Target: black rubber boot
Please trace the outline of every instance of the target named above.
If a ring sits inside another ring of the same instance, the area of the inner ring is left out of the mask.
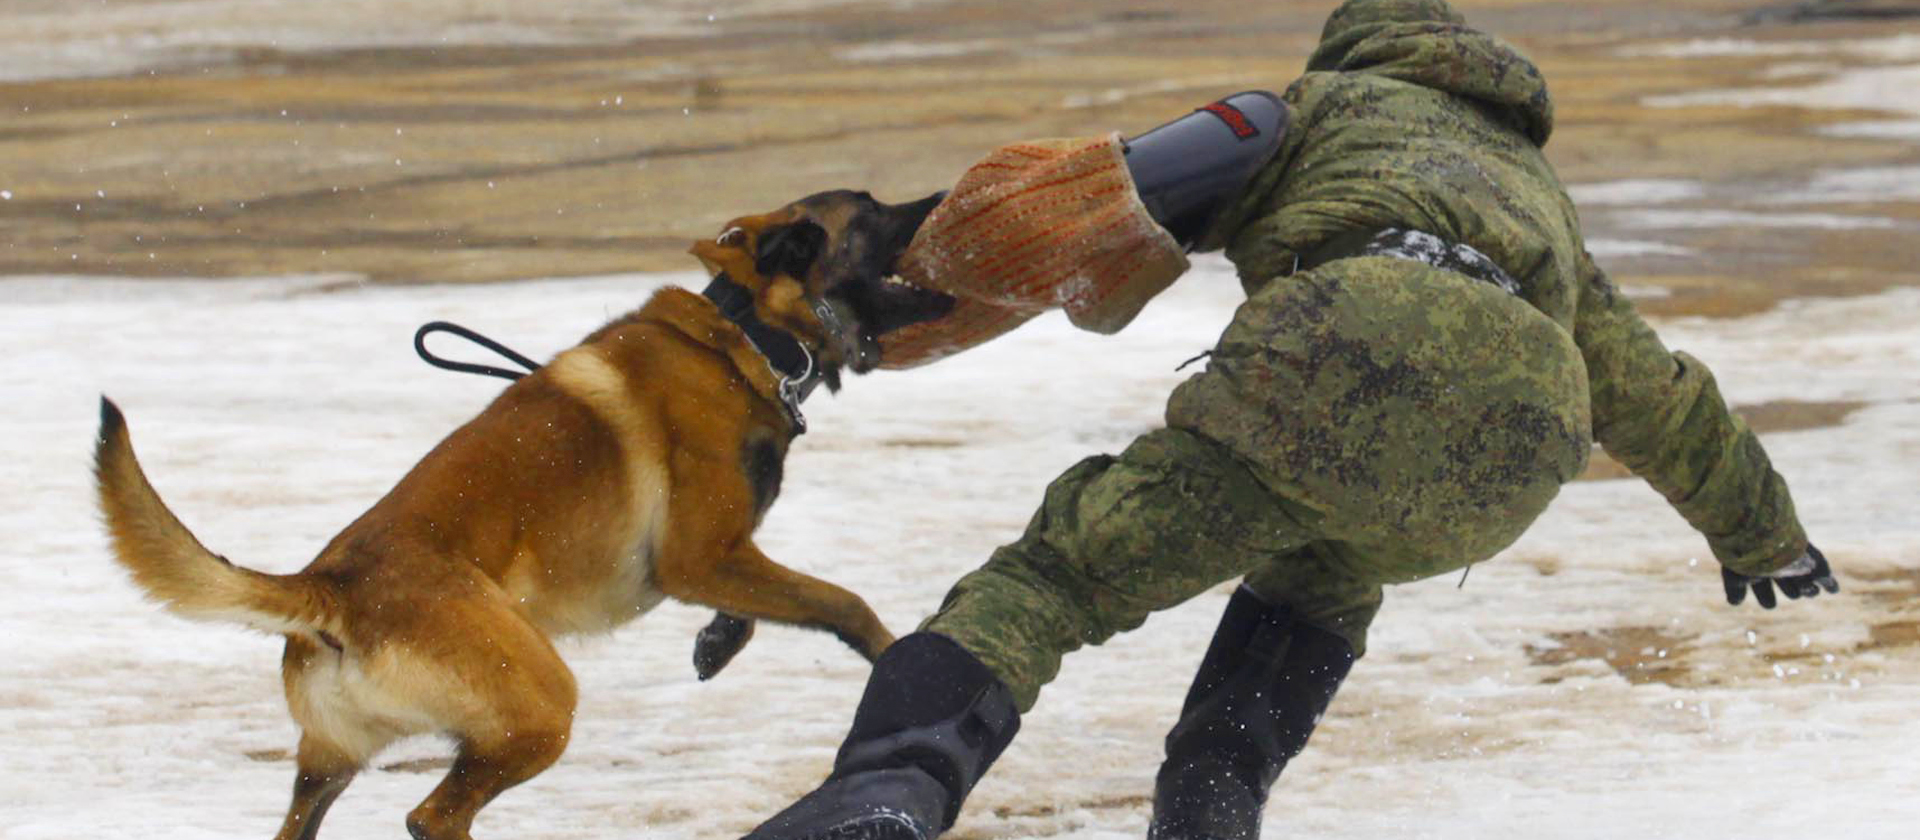
[[[1286,762],[1299,753],[1356,658],[1345,638],[1320,628],[1292,621],[1288,609],[1267,604],[1243,586],[1233,595],[1191,687],[1180,718],[1166,739],[1167,759],[1158,772],[1149,840],[1258,840],[1265,800]]]
[[[921,631],[897,640],[876,662],[849,734],[838,754],[832,774],[823,785],[754,830],[746,840],[931,840],[952,825],[967,794],[1013,738],[1020,721],[1011,693],[977,658],[946,636]]]

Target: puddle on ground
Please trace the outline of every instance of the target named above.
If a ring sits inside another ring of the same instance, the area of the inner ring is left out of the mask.
[[[1920,568],[1905,568],[1881,571],[1849,572],[1842,565],[1838,574],[1843,586],[1843,593],[1862,597],[1895,607],[1904,606],[1920,611]]]
[[[1670,257],[1687,257],[1696,256],[1698,252],[1693,249],[1664,242],[1640,239],[1590,238],[1585,241],[1586,249],[1602,264],[1615,260],[1635,258]],[[1635,297],[1634,292],[1629,289],[1628,294]]]
[[[1602,662],[1632,685],[1661,684],[1676,687],[1696,687],[1718,683],[1721,677],[1699,675],[1690,664],[1694,638],[1648,625],[1548,634],[1549,643],[1525,645],[1524,650],[1532,664],[1550,668],[1586,660]],[[1842,597],[1866,599],[1888,607],[1867,624],[1868,638],[1852,647],[1847,654],[1920,647],[1920,588],[1920,567],[1859,573],[1841,572]],[[1803,636],[1801,650],[1754,650],[1763,662],[1779,667],[1793,663],[1833,662],[1842,652],[1807,647]],[[1542,677],[1541,684],[1556,684],[1565,677],[1557,673]],[[1904,615],[1886,614],[1904,609]]]
[[[981,826],[958,829],[942,836],[951,840],[996,840],[1012,833],[1037,835],[1041,834],[1071,836],[1084,827],[1070,817],[1063,823],[1033,822],[1061,819],[1064,815],[1082,811],[1145,810],[1152,808],[1151,795],[1141,794],[1117,795],[1083,801],[1035,805],[1005,805],[994,808],[991,813],[999,820],[1028,821],[1016,824],[1028,829],[1015,831],[1008,825]],[[1045,826],[1046,830],[1033,830],[1037,826]]]
[[[1875,624],[1870,626],[1870,640],[1858,649],[1865,650],[1892,647],[1907,647],[1920,646],[1920,620],[1903,620]]]
[[[1726,106],[1749,108],[1770,106],[1912,113],[1915,109],[1911,101],[1898,94],[1920,85],[1920,65],[1896,65],[1848,69],[1813,85],[1785,87],[1764,87],[1701,91],[1649,97],[1643,100],[1645,105],[1658,108],[1688,108]]]
[[[1641,209],[1617,210],[1609,214],[1609,220],[1619,227],[1637,230],[1762,229],[1806,229],[1826,231],[1870,230],[1891,230],[1901,226],[1900,220],[1884,217],[1805,212],[1761,212],[1721,209]]]
[[[1844,138],[1890,140],[1920,142],[1920,121],[1865,121],[1846,123],[1825,127],[1818,130],[1821,135]]]
[[[449,756],[438,758],[422,758],[398,761],[378,766],[379,770],[387,772],[424,773],[445,771],[451,768],[452,760]],[[284,749],[263,749],[247,751],[243,755],[251,761],[270,763],[294,761],[295,757],[292,751]]]
[[[1603,662],[1632,685],[1660,683],[1672,686],[1687,685],[1692,675],[1692,670],[1680,661],[1688,650],[1687,637],[1675,635],[1654,627],[1624,627],[1593,631],[1564,632],[1548,634],[1553,646],[1528,644],[1524,651],[1535,665],[1552,667],[1587,659]],[[1541,680],[1547,684],[1558,682],[1561,677],[1551,676]]]
[[[377,766],[382,772],[426,773],[439,772],[450,770],[454,761],[449,757],[439,757],[437,758],[422,758],[398,761]]]
[[[1756,432],[1763,434],[1825,428],[1840,425],[1852,414],[1868,405],[1863,401],[1849,401],[1813,402],[1788,400],[1779,400],[1758,404],[1735,407],[1735,412],[1744,418]]]
[[[1701,182],[1675,179],[1626,179],[1595,183],[1569,185],[1568,193],[1578,207],[1627,206],[1643,206],[1703,198],[1707,194]]]
[[[954,449],[966,446],[967,442],[956,439],[928,438],[891,438],[877,442],[878,446],[886,448],[913,449]]]
[[[1575,481],[1604,481],[1634,478],[1635,473],[1597,448],[1593,452],[1585,469]]]
[[[1734,407],[1735,412],[1746,420],[1752,429],[1762,435],[1833,427],[1841,424],[1853,413],[1867,406],[1863,401],[1834,401],[1826,402],[1779,400],[1758,404]],[[1634,473],[1596,447],[1586,469],[1576,481],[1600,481],[1633,478]]]
[[[1021,818],[1040,818],[1057,816],[1062,810],[1096,810],[1141,808],[1151,805],[1151,797],[1146,795],[1125,795],[1104,798],[1096,800],[1062,805],[1047,805],[1020,807],[1004,806],[995,809],[993,813],[1000,819]]]

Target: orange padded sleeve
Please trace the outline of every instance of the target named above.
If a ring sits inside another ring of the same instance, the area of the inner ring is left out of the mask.
[[[1099,333],[1116,333],[1186,270],[1188,263],[1181,245],[1153,221],[1135,191],[1118,133],[1104,137],[1029,141],[1001,147],[970,168],[922,226],[900,263],[900,277],[910,283],[954,296],[958,303],[947,317],[897,330],[882,338],[882,367],[899,369],[918,366],[981,344],[1052,308],[1063,308],[1074,326]]]

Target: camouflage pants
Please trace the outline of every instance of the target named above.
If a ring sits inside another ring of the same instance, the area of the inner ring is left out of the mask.
[[[1176,605],[1238,575],[1269,603],[1290,605],[1297,617],[1343,635],[1361,652],[1385,584],[1421,579],[1483,561],[1513,542],[1585,463],[1590,447],[1587,383],[1582,358],[1567,332],[1520,300],[1488,284],[1406,260],[1357,257],[1265,284],[1239,309],[1203,371],[1178,387],[1167,404],[1166,427],[1140,437],[1118,456],[1088,457],[1054,481],[1024,535],[956,584],[923,628],[952,637],[983,660],[1029,709],[1067,652],[1139,626],[1151,612]]]

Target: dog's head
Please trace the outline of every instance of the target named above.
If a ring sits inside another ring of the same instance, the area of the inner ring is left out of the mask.
[[[879,202],[867,193],[841,190],[811,195],[772,212],[732,220],[715,240],[697,242],[691,250],[715,275],[724,273],[753,294],[757,316],[765,323],[790,332],[815,351],[829,387],[836,390],[841,366],[861,374],[879,365],[879,337],[892,330],[943,316],[954,306],[954,298],[907,284],[895,277],[897,261],[944,193],[896,206]]]

